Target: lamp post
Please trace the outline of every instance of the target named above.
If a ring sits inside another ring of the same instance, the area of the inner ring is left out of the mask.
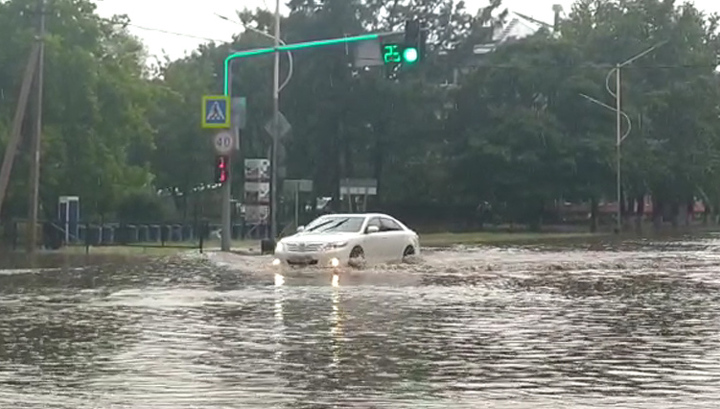
[[[273,241],[277,239],[277,226],[278,200],[277,196],[278,188],[278,156],[279,140],[280,136],[278,130],[279,108],[279,94],[280,90],[279,75],[279,53],[275,51],[274,56],[273,96],[273,130],[271,150],[271,159],[270,168],[271,172],[270,193],[270,199],[271,203],[270,208],[270,230],[268,239]],[[275,50],[280,46],[280,0],[276,0],[275,21],[274,30]]]
[[[615,98],[616,106],[614,110],[616,111],[616,165],[617,169],[616,176],[616,193],[617,197],[616,234],[622,232],[622,219],[621,196],[622,192],[621,185],[621,145],[624,139],[629,134],[629,130],[624,136],[622,135],[621,118],[623,114],[621,108],[621,69],[626,66],[650,53],[668,41],[663,41],[653,46],[625,61],[621,63],[616,64],[614,68],[610,70],[606,78],[606,89]],[[614,94],[609,84],[610,77],[614,72],[616,75],[616,85]]]

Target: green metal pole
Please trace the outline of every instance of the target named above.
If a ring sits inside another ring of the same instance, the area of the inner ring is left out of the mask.
[[[239,58],[253,57],[277,52],[298,50],[308,48],[312,48],[363,41],[374,40],[386,36],[401,34],[404,32],[399,31],[397,32],[391,32],[361,35],[357,36],[305,42],[278,46],[274,47],[254,49],[231,54],[225,59],[224,66],[224,95],[229,95],[229,65],[232,60]]]

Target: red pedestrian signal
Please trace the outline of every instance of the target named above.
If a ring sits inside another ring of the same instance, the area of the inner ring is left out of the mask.
[[[229,157],[224,155],[216,156],[215,167],[215,183],[223,184],[227,181],[229,174]]]

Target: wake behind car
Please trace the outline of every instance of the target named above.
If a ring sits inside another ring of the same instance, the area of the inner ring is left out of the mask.
[[[418,235],[395,218],[382,213],[370,213],[368,214],[333,214],[320,216],[306,226],[300,226],[296,234],[282,239],[278,242],[275,251],[274,265],[334,267],[368,263],[373,264],[397,261],[402,261],[411,255],[419,255],[420,248]]]

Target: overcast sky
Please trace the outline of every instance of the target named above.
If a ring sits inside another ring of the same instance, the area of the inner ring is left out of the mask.
[[[173,59],[181,57],[209,39],[220,41],[229,41],[232,35],[240,31],[238,26],[215,16],[215,13],[231,17],[235,17],[235,10],[250,7],[274,8],[274,0],[220,0],[182,1],[182,8],[177,0],[97,0],[99,14],[105,18],[115,14],[128,14],[133,25],[146,28],[130,27],[133,33],[142,38],[152,55],[162,55],[164,51]],[[553,19],[552,4],[561,4],[568,12],[573,0],[505,0],[502,5],[511,10],[517,11],[541,20],[551,23]],[[720,0],[695,0],[694,2],[699,8],[709,12],[720,12]],[[487,0],[465,0],[469,8],[474,11],[487,4]],[[185,34],[185,36],[161,32],[163,31]]]

